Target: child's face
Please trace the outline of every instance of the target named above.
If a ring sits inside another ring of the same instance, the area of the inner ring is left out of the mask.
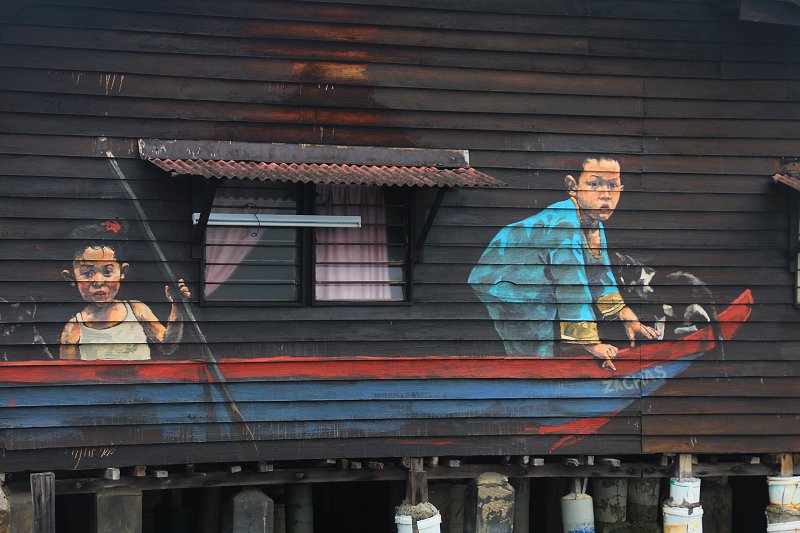
[[[578,180],[577,185],[570,193],[576,200],[581,210],[590,218],[600,221],[606,221],[611,217],[617,205],[623,188],[620,178],[620,167],[618,162],[609,160],[597,160],[593,159],[587,162]]]
[[[116,259],[114,250],[107,247],[90,247],[85,249],[83,253],[73,259],[72,266],[72,274],[82,297],[86,302],[95,302],[99,303],[115,301],[122,280],[128,265],[124,263],[120,264]]]

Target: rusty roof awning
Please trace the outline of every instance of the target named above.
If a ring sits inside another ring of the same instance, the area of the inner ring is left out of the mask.
[[[505,187],[504,183],[469,166],[469,152],[464,150],[297,144],[139,139],[140,157],[175,175],[190,175],[224,179],[245,179],[265,181],[284,181],[298,183],[353,184],[388,186],[451,187]]]
[[[149,161],[172,175],[194,175],[209,178],[244,179],[267,181],[284,181],[296,183],[351,184],[388,186],[461,187],[504,187],[504,183],[471,167],[447,168],[404,166],[390,166],[307,163],[283,163],[223,160],[177,159],[179,160],[155,158]]]

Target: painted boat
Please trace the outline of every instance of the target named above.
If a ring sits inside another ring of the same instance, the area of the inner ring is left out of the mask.
[[[657,342],[620,350],[613,372],[588,355],[566,358],[510,356],[340,357],[280,357],[252,359],[119,361],[33,361],[0,365],[0,408],[4,408],[0,430],[30,429],[57,441],[67,428],[74,428],[75,438],[86,438],[87,426],[153,424],[162,426],[162,438],[201,441],[210,437],[202,425],[218,427],[213,437],[222,440],[235,438],[233,429],[218,430],[220,426],[250,425],[246,431],[255,439],[325,438],[346,435],[376,435],[385,437],[432,436],[457,422],[467,428],[471,420],[510,419],[521,421],[512,431],[524,435],[563,435],[551,448],[551,452],[597,431],[641,397],[651,395],[704,354],[714,349],[717,342],[710,326],[677,340]],[[749,318],[754,300],[748,289],[718,315],[721,338],[729,341]],[[15,440],[17,447],[37,447],[41,437]],[[411,430],[408,420],[429,421]],[[199,429],[194,433],[186,430],[187,424]]]

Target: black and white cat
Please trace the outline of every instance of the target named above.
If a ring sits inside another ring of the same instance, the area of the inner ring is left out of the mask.
[[[716,306],[712,292],[706,283],[692,273],[679,271],[663,274],[625,254],[614,253],[616,260],[612,269],[624,301],[634,311],[641,322],[654,328],[659,332],[659,340],[668,339],[679,339],[702,328],[710,325],[717,340],[716,349],[724,359],[723,339],[719,326]],[[657,297],[654,285],[669,286],[674,295],[669,303]],[[618,338],[620,329],[606,326],[605,330],[614,338]]]

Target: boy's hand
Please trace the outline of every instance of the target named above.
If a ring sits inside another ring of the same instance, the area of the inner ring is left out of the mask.
[[[189,289],[185,283],[183,279],[179,279],[177,285],[178,290],[179,290],[182,297],[187,299],[191,297],[191,293]],[[174,297],[172,293],[172,290],[169,285],[165,285],[165,295],[169,302],[174,303]]]
[[[593,344],[584,346],[594,357],[602,361],[601,368],[608,368],[614,371],[617,370],[612,361],[612,359],[616,358],[618,354],[618,348],[609,344]]]
[[[631,347],[635,347],[635,338],[637,334],[649,340],[656,340],[659,338],[659,334],[655,329],[640,323],[635,313],[630,308],[626,307],[619,312],[619,318],[623,321],[626,334],[630,342]]]

